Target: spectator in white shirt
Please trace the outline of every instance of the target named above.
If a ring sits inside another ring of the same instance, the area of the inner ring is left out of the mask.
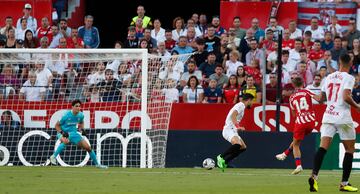
[[[158,42],[157,45],[157,55],[163,58],[160,60],[164,61],[168,61],[171,57],[171,53],[166,50],[166,46],[164,41],[160,41],[162,42]]]
[[[229,78],[232,75],[236,75],[237,69],[239,66],[243,66],[244,64],[239,61],[240,57],[240,53],[236,50],[234,50],[229,53],[229,60],[226,60],[225,62],[225,66],[226,74]]]
[[[22,88],[20,90],[20,100],[31,101],[43,101],[45,97],[45,93],[46,89],[40,85],[39,80],[37,80],[37,77],[35,71],[30,71],[28,75],[28,80],[24,83]]]
[[[53,77],[51,71],[47,68],[43,67],[45,66],[45,61],[42,59],[38,59],[35,64],[37,81],[39,82],[39,86],[46,87],[46,93],[47,91],[46,98],[51,98],[51,93],[53,89],[53,83],[52,85],[53,79]]]
[[[25,18],[21,18],[20,20],[20,24],[21,24],[19,28],[16,29],[16,36],[15,34],[16,39],[19,39],[24,40],[25,38],[25,33],[27,30],[31,30],[34,34],[34,30],[33,32],[30,28],[27,27],[27,20]]]
[[[183,90],[183,101],[186,103],[200,103],[203,101],[204,97],[204,91],[198,80],[195,75],[194,75],[190,77],[187,83],[187,84]]]
[[[289,60],[289,51],[287,50],[282,50],[282,54],[281,59],[283,64],[282,67],[282,79],[281,79],[283,84],[289,83],[291,82],[291,78],[290,74],[295,71],[296,64]],[[274,69],[274,72],[277,72],[277,64]]]
[[[282,60],[283,64],[282,67],[285,68],[288,73],[293,72],[291,71],[295,71],[296,67],[296,65],[297,63],[293,61],[289,60],[289,51],[287,50],[282,50]]]
[[[64,92],[65,88],[60,87],[63,85],[61,84],[64,77],[64,73],[68,71],[68,66],[69,58],[68,54],[59,54],[59,57],[55,59],[55,60],[53,63],[48,66],[49,70],[52,72],[54,80],[53,82],[54,84],[54,94],[56,94],[56,95],[61,92],[61,94]],[[59,40],[61,45],[60,44],[59,48],[66,48],[66,39],[64,38],[62,38]],[[71,90],[71,88],[66,88],[67,89]]]
[[[173,80],[179,81],[183,72],[184,72],[184,63],[180,61],[170,60],[168,62],[163,64],[159,71],[159,78],[162,80],[166,80],[170,78],[175,79]]]
[[[98,62],[96,68],[97,68],[96,71],[91,74],[87,77],[87,84],[90,85],[96,85],[101,82],[105,80],[105,66],[103,62]],[[110,67],[109,69],[111,69]]]
[[[174,30],[172,30],[172,39],[176,41],[177,42],[179,41],[179,37],[183,35],[184,31],[184,20],[180,17],[176,17],[173,21],[173,26]]]
[[[291,20],[289,23],[288,27],[290,34],[290,39],[293,39],[302,38],[302,30],[301,30],[297,28],[297,24],[295,20]]]
[[[317,40],[323,41],[322,40],[324,39],[324,35],[325,31],[324,31],[323,27],[318,25],[318,21],[319,19],[315,16],[311,18],[311,25],[306,27],[304,31],[304,32],[309,31],[311,31],[312,35],[312,41]]]
[[[31,14],[32,7],[31,4],[27,4],[29,3],[25,4],[23,11],[24,12],[24,16],[23,16],[17,20],[17,26],[16,24],[17,29],[20,29],[21,27],[21,19],[23,18],[27,20],[27,28],[31,29],[34,33],[37,29],[37,22],[36,18],[35,18],[29,14]]]
[[[154,24],[154,29],[151,30],[151,37],[155,39],[158,42],[162,42],[166,40],[165,35],[165,28],[164,30],[161,26],[161,23],[159,19],[154,19],[153,26]]]
[[[269,29],[273,30],[274,34],[274,39],[277,40],[278,40],[279,32],[280,31],[282,31],[283,33],[284,29],[282,26],[278,25],[277,18],[273,16],[271,17],[270,18],[269,23],[270,23],[269,27],[265,29],[265,32],[269,31],[267,30]]]
[[[267,72],[272,72],[274,69],[276,65],[278,56],[278,42],[274,42],[274,47],[273,45],[274,51],[270,52],[268,56],[267,57]]]
[[[179,92],[177,88],[176,90],[176,81],[170,78],[170,79],[167,80],[167,88],[162,89],[162,91],[165,96],[165,102],[170,103],[179,102]]]
[[[194,20],[190,18],[191,19],[188,19],[186,26],[182,35],[185,36],[187,36],[187,30],[189,27],[193,27],[195,32],[195,36],[196,38],[198,37],[202,37],[202,34],[200,30],[196,25]]]
[[[302,48],[302,40],[300,39],[296,39],[295,42],[295,46],[293,50],[292,48],[289,52],[289,61],[293,62],[291,63],[296,63],[300,62],[300,51]]]
[[[307,86],[306,85],[306,89],[317,95],[320,95],[321,93],[321,78],[320,74],[317,74],[314,76],[313,83]],[[314,104],[318,104],[320,103],[312,98],[312,103]]]
[[[110,69],[113,70],[113,76],[114,78],[118,78],[118,74],[119,66],[122,64],[120,63],[124,63],[124,61],[120,61],[119,59],[115,59],[114,61],[110,62],[107,63],[106,68],[106,69]],[[115,41],[115,43],[114,48],[117,49],[123,48],[123,43],[119,41]],[[104,78],[105,80],[105,77]]]
[[[327,26],[327,31],[330,31],[332,35],[332,37],[338,36],[342,37],[342,26],[340,26],[337,22],[337,17],[338,16],[334,15],[332,16],[331,17],[331,24]]]
[[[128,65],[124,62],[120,64],[117,72],[117,77],[114,78],[118,79],[121,83],[122,81],[123,86],[128,86],[129,88],[132,80],[132,76],[128,71]]]

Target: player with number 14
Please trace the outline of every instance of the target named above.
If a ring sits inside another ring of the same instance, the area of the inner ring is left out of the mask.
[[[296,115],[295,124],[293,131],[293,140],[288,149],[282,153],[275,156],[279,160],[285,160],[288,155],[293,151],[296,167],[292,174],[296,174],[300,173],[303,169],[301,163],[301,157],[300,144],[304,137],[306,135],[312,132],[315,127],[315,113],[312,106],[312,98],[318,101],[320,97],[309,91],[303,88],[304,80],[300,77],[296,77],[292,79],[292,83],[296,91],[290,96],[289,101],[290,107],[293,115]]]

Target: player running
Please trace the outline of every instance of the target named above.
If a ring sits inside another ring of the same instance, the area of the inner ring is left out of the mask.
[[[255,99],[253,95],[246,93],[242,95],[242,99],[240,103],[235,104],[229,112],[226,118],[225,125],[222,132],[223,137],[232,144],[225,152],[217,156],[217,164],[220,169],[224,171],[230,161],[237,157],[238,155],[246,150],[246,145],[238,133],[238,130],[245,130],[243,126],[242,128],[239,124],[242,119],[244,115],[245,108],[250,108],[252,104],[252,100]]]
[[[290,107],[293,115],[297,115],[296,116],[295,124],[293,132],[293,140],[288,149],[282,153],[275,156],[279,160],[285,160],[288,155],[293,151],[294,159],[295,159],[296,169],[290,174],[297,174],[304,170],[303,169],[301,163],[301,157],[300,144],[304,137],[306,135],[312,132],[315,127],[315,113],[312,107],[312,98],[319,101],[319,97],[316,96],[311,92],[303,88],[304,82],[301,77],[295,77],[292,81],[293,86],[294,84],[295,92],[290,96],[289,101]]]
[[[321,135],[321,139],[320,146],[315,156],[312,174],[308,181],[309,183],[311,192],[318,192],[318,187],[317,180],[319,171],[321,167],[323,159],[332,141],[333,137],[337,131],[345,149],[345,155],[343,161],[343,172],[339,190],[341,191],[354,192],[358,191],[358,188],[351,186],[348,181],[351,173],[353,159],[353,155],[355,148],[355,142],[356,134],[351,114],[351,107],[355,108],[358,111],[360,111],[360,106],[353,101],[352,96],[352,89],[355,82],[355,78],[348,74],[351,64],[351,59],[348,53],[340,56],[339,62],[340,64],[340,69],[326,77],[322,90],[322,97],[326,92],[327,106],[322,119],[322,125],[320,129]]]
[[[91,148],[89,144],[85,141],[79,131],[83,134],[85,133],[83,129],[84,125],[83,123],[84,117],[83,113],[80,111],[81,101],[79,100],[74,100],[72,103],[72,110],[68,110],[56,124],[55,126],[57,133],[58,131],[57,137],[62,143],[58,147],[53,155],[49,159],[52,164],[56,166],[57,162],[56,157],[64,150],[66,146],[69,142],[73,144],[77,145],[88,152],[92,160],[96,167],[105,169],[108,167],[100,164],[97,160],[95,153]],[[76,127],[78,124],[78,130]]]

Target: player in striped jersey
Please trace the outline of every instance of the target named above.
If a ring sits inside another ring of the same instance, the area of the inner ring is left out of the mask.
[[[300,144],[304,137],[306,135],[312,132],[315,127],[315,113],[312,107],[312,97],[316,100],[320,100],[319,97],[314,94],[308,90],[304,89],[303,86],[304,80],[300,77],[295,77],[292,82],[296,91],[290,96],[289,101],[290,107],[294,116],[296,116],[294,129],[293,132],[293,140],[288,149],[282,153],[275,156],[279,160],[285,160],[288,155],[293,151],[294,159],[295,159],[296,169],[290,174],[296,174],[300,173],[303,169],[301,163],[301,157]]]

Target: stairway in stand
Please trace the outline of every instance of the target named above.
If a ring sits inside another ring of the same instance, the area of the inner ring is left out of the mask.
[[[85,0],[68,0],[67,3],[67,10],[65,10],[62,14],[62,18],[67,18],[69,26],[73,28],[76,27],[82,26],[84,21],[85,7]]]

